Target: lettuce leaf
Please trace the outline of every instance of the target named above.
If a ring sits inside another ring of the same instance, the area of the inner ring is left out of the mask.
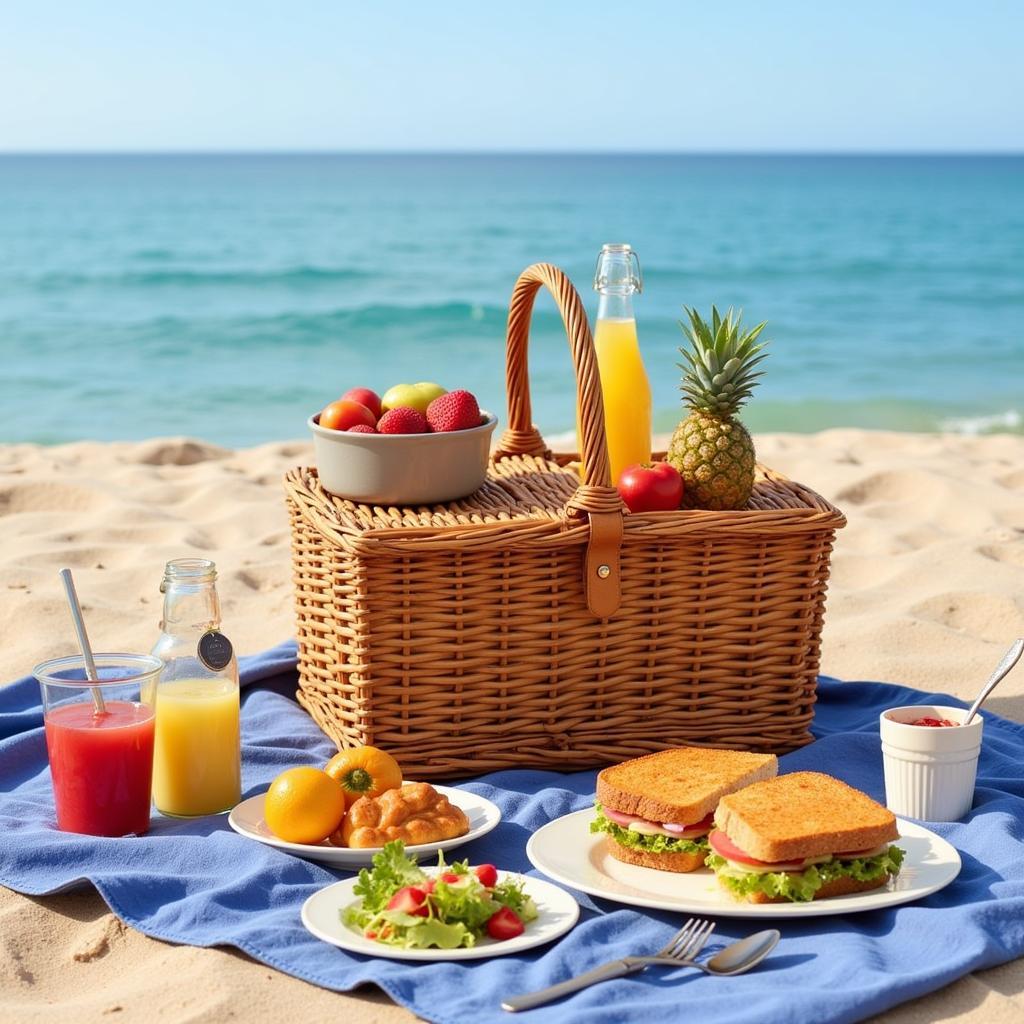
[[[708,867],[712,868],[723,885],[736,897],[744,899],[753,894],[762,893],[771,898],[782,898],[796,902],[810,901],[822,886],[838,878],[849,877],[859,881],[876,880],[887,874],[898,875],[904,856],[904,850],[891,845],[886,852],[875,857],[850,860],[833,860],[810,866],[801,872],[784,872],[759,874],[744,872],[733,867],[718,854],[713,853],[704,861]]]
[[[664,835],[646,835],[624,828],[613,822],[604,815],[600,804],[596,804],[597,817],[590,824],[590,833],[604,832],[610,835],[623,846],[653,853],[667,852],[672,853],[706,854],[709,850],[707,838],[690,839],[674,838]]]
[[[498,903],[511,909],[522,919],[525,924],[537,918],[538,912],[532,898],[525,893],[522,881],[511,878],[506,878],[495,886],[491,893],[491,898]]]
[[[434,918],[416,918],[417,923],[406,929],[403,935],[403,941],[397,944],[404,948],[429,948],[452,949],[463,947],[472,947],[475,943],[475,936],[462,922],[446,923]]]
[[[362,898],[362,910],[368,917],[385,908],[392,895],[399,889],[405,886],[418,884],[425,880],[426,875],[414,860],[405,855],[403,841],[397,840],[388,843],[372,858],[373,870],[362,868],[352,892]]]

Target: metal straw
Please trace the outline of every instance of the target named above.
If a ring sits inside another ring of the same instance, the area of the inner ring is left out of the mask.
[[[85,666],[86,676],[90,681],[99,682],[99,677],[96,668],[72,574],[70,568],[62,568],[59,574],[64,585],[68,603]],[[95,714],[106,714],[106,709],[101,690],[95,686],[91,688]]]

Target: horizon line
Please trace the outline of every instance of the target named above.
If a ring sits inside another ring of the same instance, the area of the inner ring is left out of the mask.
[[[193,157],[197,156],[336,157],[410,156],[419,157],[739,157],[893,157],[1024,157],[1024,148],[1010,149],[806,149],[590,149],[384,149],[250,148],[221,149],[185,148],[153,149],[104,149],[48,149],[0,150],[0,157]]]

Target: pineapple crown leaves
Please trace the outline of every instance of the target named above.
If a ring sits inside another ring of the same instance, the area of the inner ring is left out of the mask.
[[[756,342],[767,323],[762,322],[749,331],[741,331],[742,312],[735,313],[731,307],[724,316],[713,305],[710,325],[693,309],[684,306],[689,322],[680,321],[680,326],[689,342],[689,347],[680,347],[680,352],[685,362],[678,365],[684,372],[681,389],[689,406],[721,416],[731,416],[746,402],[763,372],[753,370],[767,355],[763,350],[768,342]]]

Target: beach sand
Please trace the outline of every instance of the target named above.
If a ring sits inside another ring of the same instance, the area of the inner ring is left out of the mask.
[[[68,652],[73,642],[56,570],[65,565],[73,567],[96,649],[149,650],[158,629],[162,562],[172,557],[201,555],[217,561],[225,627],[243,653],[255,652],[292,635],[289,540],[280,480],[286,469],[312,456],[303,442],[272,444],[235,452],[187,439],[159,439],[142,443],[0,446],[0,680],[24,676],[40,659]],[[849,680],[886,680],[971,697],[1011,640],[1024,634],[1024,437],[921,435],[835,430],[815,435],[770,435],[757,438],[761,461],[825,494],[847,513],[849,525],[836,540],[821,671]],[[373,987],[344,997],[287,977],[232,951],[173,946],[149,939],[119,924],[94,892],[30,899],[0,889],[0,1019],[12,1022],[124,1021],[211,1022],[237,1017],[253,1024],[289,1018],[322,1019],[341,1012],[351,1024],[413,1020]],[[1024,960],[968,977],[881,1017],[890,1024],[932,1021],[1000,1024],[1024,1018]],[[1024,669],[1017,669],[988,703],[991,710],[1024,722]]]

